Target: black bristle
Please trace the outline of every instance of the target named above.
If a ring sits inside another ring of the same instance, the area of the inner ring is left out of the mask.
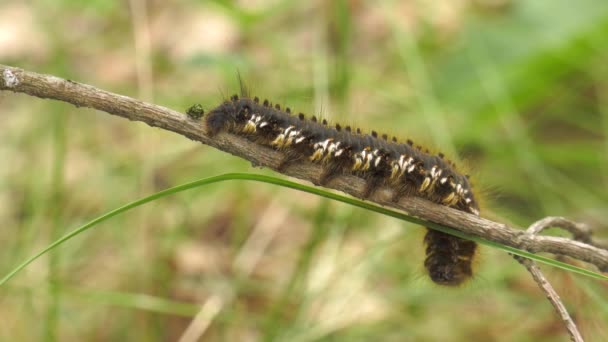
[[[281,110],[281,108],[279,104],[275,104],[275,109],[280,110]]]
[[[286,107],[286,112],[289,114],[291,114],[291,109],[288,107]]]
[[[345,129],[345,131],[350,132],[351,132],[351,127],[350,126],[346,126]]]
[[[305,120],[305,115],[303,113],[299,113],[298,116],[299,119],[301,120]]]
[[[361,129],[359,128],[357,128],[356,131],[357,134],[361,134]]]
[[[260,100],[257,96],[253,98],[253,102],[258,103],[260,103]]]
[[[268,100],[266,98],[263,103],[263,106],[267,107],[271,105],[270,104]]]
[[[408,139],[407,139],[406,143],[411,146],[413,146],[413,144],[414,144],[412,140]]]
[[[382,134],[382,139],[386,141],[388,141],[388,135],[386,134]]]
[[[444,154],[440,152],[441,153],[438,153],[439,158],[443,159],[445,155]]]
[[[238,95],[234,94],[230,99],[233,101],[237,101],[239,99]]]
[[[335,127],[335,128],[337,131],[341,131],[342,128],[340,124],[336,124]]]
[[[328,124],[327,120],[325,119],[323,119],[322,122],[323,125],[327,126]]]
[[[396,144],[398,140],[397,139],[394,135],[392,138],[393,143],[394,141]]]
[[[312,116],[311,119],[312,122],[317,122],[317,120],[316,116]]]
[[[372,130],[371,133],[372,137],[376,138],[378,137],[378,133],[377,132]]]

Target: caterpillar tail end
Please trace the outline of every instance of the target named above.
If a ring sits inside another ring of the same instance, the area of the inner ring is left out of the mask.
[[[473,277],[473,273],[472,266],[477,247],[475,242],[452,236],[448,234],[427,228],[428,230],[425,236],[424,240],[426,244],[426,257],[424,265],[432,281],[438,285],[458,287]]]

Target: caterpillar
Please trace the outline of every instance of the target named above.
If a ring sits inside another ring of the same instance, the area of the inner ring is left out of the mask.
[[[283,109],[278,105],[273,105],[266,99],[261,104],[259,98],[235,95],[209,112],[204,118],[208,132],[212,136],[224,131],[245,137],[261,145],[285,152],[285,158],[278,171],[291,164],[306,160],[324,166],[317,185],[323,185],[336,176],[343,174],[353,174],[366,180],[366,186],[362,197],[367,199],[380,185],[393,188],[395,201],[404,196],[421,197],[436,203],[474,214],[479,216],[479,208],[471,189],[468,176],[457,173],[454,164],[440,153],[435,155],[408,140],[404,144],[394,137],[390,138],[385,134],[379,135],[375,130],[365,134],[360,130],[338,124],[331,125],[325,120],[319,120],[314,116],[307,118],[303,113],[295,114],[288,108]],[[424,265],[431,280],[439,285],[458,286],[473,276],[472,264],[477,246],[475,242],[462,239],[428,228],[424,238],[426,256]]]

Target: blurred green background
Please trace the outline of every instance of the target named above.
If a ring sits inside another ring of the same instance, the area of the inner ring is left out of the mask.
[[[547,215],[561,215],[591,224],[598,236],[608,236],[608,2],[599,0],[568,1],[564,0],[320,1],[112,1],[38,0],[0,3],[0,63],[52,74],[183,111],[197,101],[210,109],[238,90],[237,69],[258,96],[338,122],[372,128],[439,148],[472,174],[475,188],[483,199],[482,215],[522,227]],[[503,253],[482,247],[475,279],[459,289],[447,289],[431,284],[423,270],[422,228],[317,197],[267,185],[234,181],[199,189],[154,202],[96,227],[32,264],[0,290],[0,341],[105,341],[114,340],[169,341],[176,340],[259,341],[442,340],[567,341],[567,334],[547,301],[524,269]],[[227,172],[272,172],[253,168],[247,162],[167,132],[87,109],[2,91],[0,101],[0,277],[58,237],[89,220],[127,202],[177,184]],[[608,284],[544,267],[588,341],[608,341]]]

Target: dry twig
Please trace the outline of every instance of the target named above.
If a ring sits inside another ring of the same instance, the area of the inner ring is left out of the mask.
[[[26,94],[42,98],[54,99],[70,103],[76,106],[93,108],[134,121],[140,121],[152,126],[171,131],[250,161],[253,165],[266,167],[276,170],[282,159],[282,153],[262,146],[241,137],[223,132],[212,138],[207,134],[204,124],[199,120],[194,120],[183,114],[167,108],[109,92],[87,85],[49,75],[39,74],[8,66],[0,65],[0,89]],[[567,256],[595,265],[601,272],[608,272],[608,250],[596,247],[601,245],[583,233],[575,236],[586,236],[582,242],[564,238],[526,234],[522,230],[433,203],[420,198],[404,198],[396,203],[391,200],[391,189],[385,188],[375,193],[369,200],[378,204],[396,208],[416,217],[460,230],[465,233],[483,238],[490,241],[535,253],[544,252]],[[334,178],[327,187],[361,198],[365,184],[363,180],[355,176],[345,175]],[[317,183],[321,166],[310,163],[288,167],[281,172],[286,175]]]
[[[547,298],[553,306],[562,320],[572,341],[577,342],[582,342],[583,339],[576,325],[570,316],[559,296],[533,260],[514,255],[513,257],[530,272],[534,280],[545,294]],[[591,231],[586,225],[568,220],[562,217],[547,217],[532,224],[526,231],[526,233],[535,236],[545,229],[553,227],[561,228],[570,232],[575,240],[591,242]]]
[[[207,133],[203,122],[192,119],[182,113],[160,106],[143,102],[132,98],[112,93],[87,85],[49,75],[39,74],[8,66],[0,65],[0,90],[6,90],[38,97],[59,100],[81,107],[93,108],[134,121],[140,121],[152,126],[171,131],[250,161],[253,165],[266,167],[276,170],[282,161],[282,153],[272,149],[263,147],[239,136],[226,133],[219,134],[211,138]],[[508,246],[529,251],[533,253],[546,252],[570,257],[595,265],[601,272],[608,272],[608,252],[602,244],[593,240],[587,227],[561,218],[548,217],[532,225],[527,232],[460,211],[436,204],[420,198],[403,198],[397,203],[392,201],[391,190],[387,188],[376,192],[369,200],[378,204],[393,207],[403,211],[412,216],[457,229],[465,233]],[[365,188],[364,180],[354,176],[346,175],[334,178],[326,187],[341,191],[356,197],[361,197]],[[309,163],[288,167],[280,172],[286,175],[316,183],[321,172],[319,165]],[[530,272],[550,298],[557,298],[554,304],[566,322],[571,322],[557,295],[550,286],[546,290],[544,284],[548,284],[534,263],[517,258]],[[574,239],[536,235],[548,226],[559,226],[573,233]],[[580,334],[576,333],[572,339],[580,338]]]

